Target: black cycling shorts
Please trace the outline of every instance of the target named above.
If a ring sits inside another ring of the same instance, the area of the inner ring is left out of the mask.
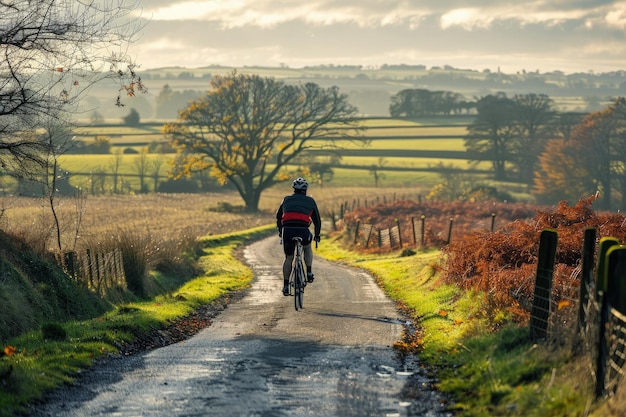
[[[310,245],[313,238],[313,236],[309,229],[305,227],[283,227],[282,234],[284,254],[288,256],[293,255],[295,248],[295,242],[291,241],[293,237],[301,237],[303,246]]]

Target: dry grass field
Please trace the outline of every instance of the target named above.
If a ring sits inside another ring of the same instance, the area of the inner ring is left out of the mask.
[[[274,214],[283,197],[292,192],[288,183],[263,192],[259,214],[242,213],[243,202],[236,192],[189,194],[100,195],[83,198],[57,198],[56,205],[62,232],[63,249],[71,249],[104,239],[109,235],[124,232],[153,238],[160,241],[175,240],[183,236],[200,236],[226,233],[274,223]],[[40,247],[46,246],[52,249],[56,248],[56,231],[49,203],[46,199],[19,197],[3,197],[0,201],[0,227],[4,230],[15,232],[31,242],[37,242]],[[339,214],[341,203],[360,204],[404,198],[415,198],[424,190],[400,188],[322,188],[312,187],[310,194],[316,199],[324,220],[324,231],[330,231],[329,213]]]

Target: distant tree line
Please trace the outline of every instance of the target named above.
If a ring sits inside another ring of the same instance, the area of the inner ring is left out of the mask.
[[[587,196],[597,191],[599,197],[598,206],[608,210],[626,210],[626,100],[621,96],[603,110],[587,114],[571,131],[568,137],[553,137],[545,143],[543,151],[538,157],[534,183],[535,195],[540,201],[554,198],[573,201],[583,196]]]
[[[328,65],[309,66],[294,70],[289,82],[293,83],[323,80],[324,86],[331,80],[349,96],[352,104],[358,107],[362,113],[373,115],[388,114],[388,100],[390,94],[389,81],[400,81],[414,85],[410,90],[424,89],[438,91],[444,87],[449,95],[456,91],[488,91],[505,91],[508,95],[535,92],[541,92],[556,97],[580,97],[581,103],[577,111],[596,111],[610,103],[616,92],[626,89],[626,71],[617,71],[602,73],[585,73],[565,74],[559,71],[544,73],[523,70],[513,74],[508,74],[487,69],[481,71],[456,68],[449,66],[427,68],[423,65],[383,65],[378,68],[371,68],[358,65]],[[187,70],[165,69],[161,71],[149,71],[141,76],[146,80],[152,80],[152,85],[160,83],[161,92],[149,101],[143,96],[136,96],[134,106],[144,118],[176,119],[178,110],[185,107],[189,101],[204,96],[204,88],[180,88],[200,84],[213,78],[216,66]],[[96,97],[89,97],[88,109],[101,105]],[[108,118],[118,116],[112,109],[104,114]],[[435,110],[441,114],[447,111],[445,103],[443,109]],[[466,111],[465,107],[458,107],[453,111]],[[471,104],[474,99],[459,98]],[[288,68],[284,65],[281,70]]]
[[[445,115],[458,114],[464,112],[469,113],[476,103],[466,100],[462,94],[448,91],[432,91],[425,89],[404,89],[391,97],[390,112],[391,117],[405,117],[410,118],[433,115]]]
[[[622,97],[617,98],[603,110],[588,113],[566,112],[557,112],[553,100],[546,94],[517,94],[509,98],[506,93],[500,92],[478,98],[472,105],[474,116],[464,139],[469,161],[491,162],[494,180],[516,182],[525,185],[538,202],[550,204],[563,200],[573,203],[594,194],[598,196],[597,207],[608,210],[626,210],[626,99]],[[441,110],[442,97],[458,97],[426,90],[406,90],[393,98],[391,107],[395,110],[403,109],[401,113],[391,113],[396,116],[409,117],[448,114],[449,109]],[[429,112],[428,104],[435,106]]]
[[[494,180],[514,182],[525,186],[540,202],[553,203],[558,199],[576,200],[598,191],[603,198],[597,204],[605,209],[626,209],[626,112],[623,98],[614,99],[611,105],[602,110],[593,112],[558,112],[553,100],[546,94],[528,93],[509,96],[503,91],[468,100],[461,94],[450,91],[414,88],[402,90],[391,97],[389,109],[391,117],[410,118],[471,114],[468,133],[464,138],[468,159],[477,162],[489,162],[492,166]],[[160,115],[166,118],[173,117],[176,112],[183,121],[201,100],[218,97],[194,90],[174,91],[166,84],[157,98]],[[273,85],[270,79],[244,78],[236,97],[224,97],[225,102],[210,104],[218,106],[207,115],[221,115],[222,119],[211,121],[211,128],[229,121],[242,110],[229,110],[228,106],[238,104],[237,97],[246,97],[246,89],[265,88],[275,92],[287,87],[280,83]],[[337,161],[318,160],[306,171],[320,184],[332,180],[332,167]],[[226,168],[220,172],[211,164],[202,164],[212,169],[211,175],[237,175],[255,172],[266,164],[262,161],[246,161],[244,172]],[[251,200],[247,203],[253,211],[259,190],[256,184],[250,187]],[[137,112],[131,111],[124,121],[130,124],[139,120]],[[383,175],[382,163],[370,172],[376,178]],[[332,92],[344,105],[348,105],[346,96]],[[320,88],[315,83],[307,83],[310,88]],[[198,123],[205,123],[204,119],[198,117]],[[184,124],[178,132],[186,132]],[[266,154],[272,152],[268,144]],[[233,161],[236,166],[242,161]],[[222,76],[213,80],[224,80]],[[224,149],[231,149],[230,144]]]

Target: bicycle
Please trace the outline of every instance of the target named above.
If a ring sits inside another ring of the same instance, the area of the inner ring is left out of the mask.
[[[295,310],[297,311],[303,308],[304,290],[307,282],[306,275],[306,270],[304,266],[302,238],[300,237],[295,237],[291,240],[295,241],[294,257],[291,274],[289,280],[289,288],[293,290],[294,302]]]

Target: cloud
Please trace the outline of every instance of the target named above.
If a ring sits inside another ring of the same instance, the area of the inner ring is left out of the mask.
[[[295,21],[315,25],[331,25],[341,23],[348,23],[363,27],[376,27],[390,25],[407,25],[414,28],[423,20],[430,17],[439,18],[443,29],[458,25],[467,30],[489,27],[496,20],[516,21],[520,25],[534,23],[557,24],[572,20],[597,19],[602,15],[607,24],[623,26],[626,19],[626,2],[541,0],[524,0],[507,4],[497,1],[484,0],[473,7],[465,7],[466,1],[444,1],[390,0],[383,3],[371,0],[353,1],[313,0],[304,2],[298,0],[210,0],[200,1],[196,0],[180,1],[144,0],[144,12],[154,21],[181,21],[198,20],[216,22],[224,29],[252,26],[268,28],[284,23]],[[454,7],[457,3],[464,7]]]
[[[620,29],[626,29],[626,1],[625,3],[617,4],[610,10],[606,13],[605,17],[605,21],[608,26]]]
[[[503,2],[499,0],[476,0],[469,8],[466,0],[312,0],[212,0],[202,1],[142,0],[142,17],[149,19],[140,41],[130,47],[144,67],[226,65],[278,65],[282,63],[292,66],[323,64],[344,64],[365,65],[398,64],[451,65],[464,68],[494,68],[500,65],[509,69],[536,68],[546,71],[567,66],[568,70],[582,69],[615,70],[625,66],[621,44],[626,45],[626,1],[594,0],[520,0],[516,2]]]
[[[460,9],[455,9],[442,15],[440,19],[442,28],[447,29],[453,26],[459,26],[467,30],[470,30],[474,28],[488,28],[494,19],[494,17],[484,13],[479,8],[462,8]]]
[[[285,0],[281,1],[212,0],[206,1],[162,2],[155,2],[151,6],[149,1],[144,2],[144,14],[151,17],[151,21],[180,21],[199,20],[217,22],[222,29],[230,29],[247,26],[257,26],[263,28],[270,28],[280,24],[296,21],[306,24],[324,26],[342,23],[348,23],[363,27],[368,26],[381,26],[392,25],[400,23],[413,25],[429,13],[421,8],[405,8],[405,1],[391,2],[383,7],[377,2],[370,4],[366,2],[330,2],[321,0],[306,2]]]

